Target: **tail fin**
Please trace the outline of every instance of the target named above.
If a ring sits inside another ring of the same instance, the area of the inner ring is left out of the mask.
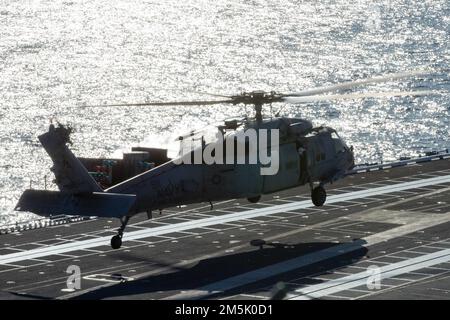
[[[38,137],[41,143],[51,158],[54,164],[51,170],[55,173],[55,181],[61,192],[72,194],[80,194],[96,192],[103,192],[100,187],[82,164],[68,148],[66,143],[70,143],[70,138],[71,128],[65,127],[61,125],[57,127],[51,124],[48,132],[43,134]]]

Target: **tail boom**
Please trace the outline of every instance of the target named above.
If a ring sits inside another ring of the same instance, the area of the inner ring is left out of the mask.
[[[136,200],[136,196],[131,194],[123,194],[96,192],[87,194],[77,195],[69,194],[56,191],[38,190],[27,189],[21,196],[15,210],[32,212],[41,216],[49,216],[62,214],[67,215],[93,216],[104,217],[114,217],[118,218],[132,214],[134,205]]]

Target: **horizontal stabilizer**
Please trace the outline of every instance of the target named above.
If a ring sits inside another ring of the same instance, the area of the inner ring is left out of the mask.
[[[134,204],[136,196],[129,194],[121,194],[97,192],[80,195],[73,195],[56,191],[38,190],[29,189],[23,193],[15,209],[19,211],[28,211],[43,216],[60,215],[58,214],[71,215],[109,217],[121,217],[127,215]]]

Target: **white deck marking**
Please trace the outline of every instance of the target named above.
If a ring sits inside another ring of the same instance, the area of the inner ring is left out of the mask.
[[[291,271],[316,263],[329,259],[366,247],[408,234],[420,230],[450,221],[450,213],[432,217],[426,216],[413,223],[404,225],[376,234],[371,235],[363,239],[348,243],[344,243],[299,257],[278,263],[219,281],[193,290],[186,291],[182,293],[167,297],[166,299],[198,299],[205,298],[211,295],[224,292],[228,290],[266,279],[277,275]],[[435,264],[450,261],[450,252],[445,261],[436,260]],[[416,259],[421,257],[405,260],[406,261]],[[450,249],[447,249],[439,252],[445,252]],[[391,264],[386,265],[388,268]],[[365,270],[363,273],[367,275]]]
[[[288,299],[299,300],[307,300],[332,295],[338,292],[361,286],[365,286],[372,275],[369,272],[366,271],[344,277],[327,281],[327,282],[296,290],[295,293],[288,295]],[[428,254],[418,257],[380,267],[380,279],[382,285],[382,280],[414,271],[442,263],[450,261],[450,249],[446,249],[434,253]]]
[[[166,299],[197,299],[204,298],[211,295],[224,292],[228,290],[269,278],[273,276],[300,268],[332,258],[347,253],[352,252],[363,247],[366,241],[360,240],[352,242],[338,245],[299,257],[254,270],[201,287],[197,289],[191,290],[165,298]]]
[[[224,215],[211,217],[207,218],[146,229],[129,232],[124,234],[124,241],[162,235],[220,224],[246,219],[269,215],[276,213],[306,208],[313,206],[310,200],[306,200],[297,202],[256,209]],[[0,256],[0,264],[14,263],[14,262],[38,258],[52,255],[91,248],[105,245],[109,245],[110,237],[105,236],[97,238],[34,249],[3,255]],[[436,177],[415,181],[394,184],[381,187],[330,196],[327,200],[328,204],[385,194],[432,185],[436,185],[450,182],[450,175]]]

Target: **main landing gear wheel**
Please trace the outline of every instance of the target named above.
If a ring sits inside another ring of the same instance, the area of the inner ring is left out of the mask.
[[[122,243],[122,238],[124,230],[130,218],[131,217],[126,216],[121,218],[121,222],[122,222],[121,226],[118,230],[118,234],[112,237],[110,242],[112,249],[118,249],[121,247]]]
[[[260,200],[261,196],[260,195],[258,196],[247,198],[248,201],[252,203],[256,203]]]
[[[120,235],[116,235],[111,238],[111,245],[112,249],[118,249],[120,248],[122,244],[122,240]]]
[[[321,186],[318,186],[312,190],[311,197],[312,201],[315,206],[321,206],[325,203],[326,199],[326,193],[325,189]]]

